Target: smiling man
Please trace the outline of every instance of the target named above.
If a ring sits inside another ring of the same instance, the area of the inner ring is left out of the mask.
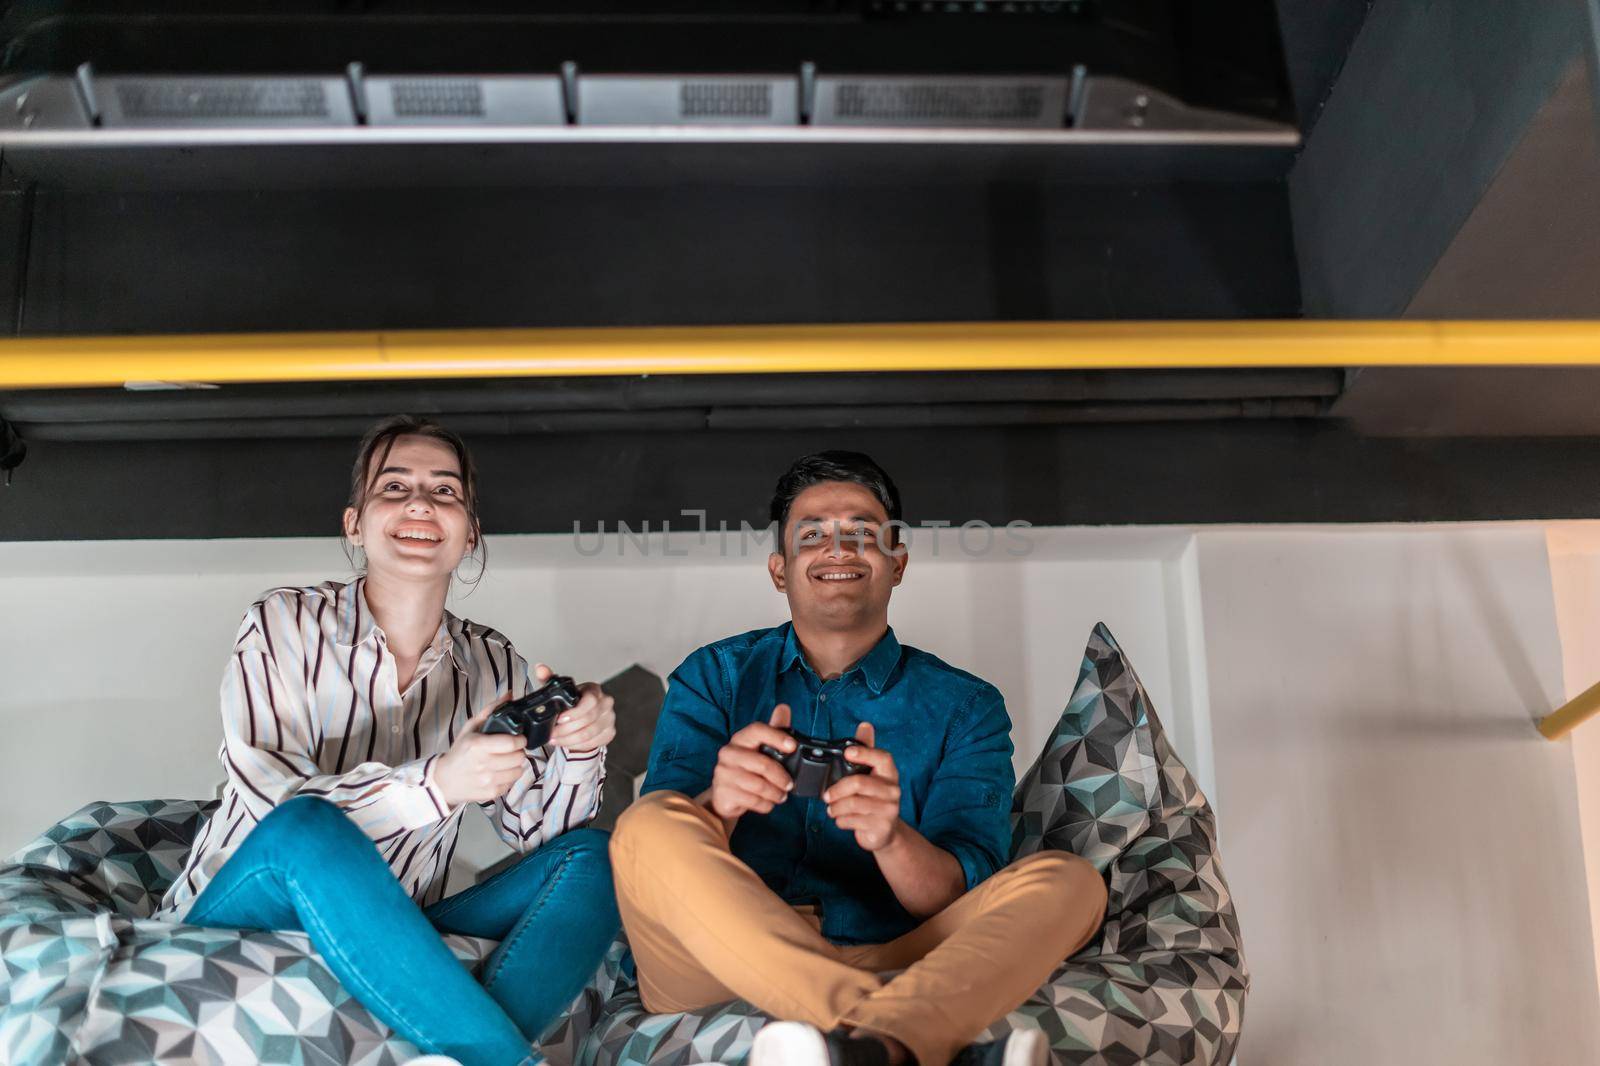
[[[1009,716],[995,687],[897,640],[887,620],[890,597],[907,572],[898,492],[887,474],[864,454],[836,451],[801,458],[780,478],[770,507],[779,540],[767,563],[772,583],[788,599],[791,623],[730,638],[697,650],[671,675],[642,796],[620,819],[611,847],[621,913],[633,949],[644,1006],[655,1012],[686,1011],[741,997],[779,1020],[758,1031],[751,1066],[879,1066],[909,1062],[941,1066],[955,1059],[990,1066],[1042,1066],[1049,1054],[1042,1032],[1025,1028],[996,1043],[971,1044],[986,1027],[1016,1007],[1098,931],[1105,911],[1105,884],[1087,861],[1051,850],[1006,867],[1012,775]],[[794,735],[853,740],[843,758],[865,771],[839,777],[818,797],[801,796],[784,764],[761,749],[796,752]]]

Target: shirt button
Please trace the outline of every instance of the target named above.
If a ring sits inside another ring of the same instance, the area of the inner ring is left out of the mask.
[[[819,696],[819,700],[822,702],[826,702],[828,698],[828,693],[824,693]]]
[[[391,728],[392,733],[398,734],[402,731],[398,725],[392,725]]]

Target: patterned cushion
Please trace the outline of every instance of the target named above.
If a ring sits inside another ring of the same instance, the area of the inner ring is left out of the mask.
[[[991,1038],[1025,1025],[1048,1033],[1056,1062],[1100,1066],[1129,1063],[1216,1064],[1228,1062],[1237,1043],[1247,983],[1232,901],[1219,869],[1212,812],[1192,777],[1173,752],[1137,676],[1105,625],[1094,627],[1075,688],[1046,750],[1017,788],[1013,814],[1013,859],[1050,847],[1081,853],[1108,877],[1108,918],[1098,939],[1062,966],[1027,1002],[989,1029]],[[628,988],[610,998],[576,1060],[582,1066],[680,1066],[703,1061],[741,1062],[766,1016],[740,1000],[693,1013],[653,1015],[644,1012],[635,990]]]
[[[79,810],[0,866],[0,1061],[10,1064],[189,1062],[350,1063],[366,1066],[405,1062],[419,1053],[412,1045],[395,1037],[342,989],[300,932],[268,933],[207,929],[148,919],[214,804],[182,800],[95,804]],[[475,967],[492,951],[493,941],[453,936],[445,938],[458,957]],[[601,998],[591,993],[587,1005],[590,1010]]]
[[[1092,632],[1077,684],[1045,750],[1021,780],[1013,797],[1013,857],[1024,857],[1045,848],[1067,850],[1088,859],[1102,872],[1149,827],[1162,808],[1159,766],[1154,744],[1161,733],[1142,687],[1103,623]]]

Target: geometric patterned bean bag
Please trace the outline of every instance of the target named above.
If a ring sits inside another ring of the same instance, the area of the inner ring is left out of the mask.
[[[1228,1064],[1237,1045],[1248,982],[1232,900],[1219,866],[1213,813],[1192,776],[1171,749],[1142,685],[1103,623],[1091,635],[1075,688],[1046,750],[1018,786],[1014,799],[1012,859],[1053,847],[1083,855],[1107,876],[1108,916],[1101,935],[1063,965],[1032,998],[989,1030],[996,1037],[1021,1026],[1044,1030],[1060,1065]],[[704,1061],[741,1062],[766,1016],[740,1000],[692,1013],[649,1014],[624,976],[575,1053],[577,1066],[681,1066]]]
[[[0,1062],[10,1066],[67,1063],[265,1063],[382,1066],[406,1062],[420,1053],[413,1045],[394,1036],[342,988],[300,932],[244,932],[203,928],[148,918],[186,857],[215,801],[159,800],[127,803],[94,803],[77,812],[0,865]],[[581,994],[568,1018],[558,1025],[559,1039],[579,1041],[611,982],[608,978]],[[449,935],[445,941],[469,969],[479,966],[495,945],[491,940]]]
[[[1093,629],[1075,690],[1044,755],[1024,777],[1014,799],[1013,859],[1047,848],[1066,849],[1087,859],[1108,876],[1108,917],[1099,939],[1063,965],[1037,997],[1024,1007],[1051,1036],[1058,1061],[1074,1063],[1228,1063],[1237,1047],[1249,982],[1232,898],[1220,867],[1214,815],[1192,775],[1171,748],[1141,683],[1108,629],[1102,623]]]
[[[213,930],[149,919],[215,802],[159,800],[90,804],[0,865],[0,1064],[171,1063],[400,1064],[417,1054],[345,992],[301,934]],[[1223,1064],[1237,1044],[1248,982],[1232,902],[1218,864],[1213,814],[1190,774],[1172,752],[1142,686],[1104,625],[1094,628],[1077,684],[1046,751],[1018,785],[1013,810],[1013,859],[1049,847],[1081,853],[1108,877],[1108,918],[1100,936],[1070,960],[1024,1005],[991,1028],[992,1036],[1024,1025],[1046,1031],[1060,1064]],[[691,1014],[648,1015],[639,1004],[626,942],[618,938],[588,987],[541,1042],[554,1066],[680,1066],[703,1061],[741,1063],[765,1016],[740,1000]],[[469,969],[482,965],[494,942],[450,935],[446,942]]]

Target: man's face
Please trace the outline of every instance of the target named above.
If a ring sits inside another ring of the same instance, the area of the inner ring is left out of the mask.
[[[892,588],[900,583],[907,561],[903,544],[897,548],[889,543],[893,532],[882,528],[889,519],[886,510],[870,490],[852,482],[826,482],[808,487],[793,500],[782,536],[781,550],[769,556],[769,572],[775,587],[786,594],[794,620],[820,627],[846,629],[879,624],[885,619]]]
[[[345,533],[366,552],[368,572],[394,578],[429,580],[447,579],[473,545],[470,520],[463,495],[462,473],[454,451],[440,440],[419,436],[403,436],[396,439],[380,469],[368,470],[368,491],[360,510],[345,510]],[[381,449],[372,462],[378,463]]]

